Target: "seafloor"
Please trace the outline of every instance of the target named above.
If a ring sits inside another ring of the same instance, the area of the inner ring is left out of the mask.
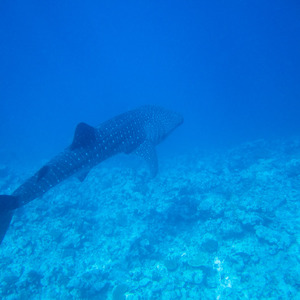
[[[90,172],[83,184],[74,178],[51,190],[42,199],[36,200],[17,211],[10,228],[0,248],[0,299],[9,299],[165,299],[300,299],[300,138],[277,141],[259,141],[248,143],[222,153],[218,152],[207,154],[197,150],[189,154],[170,157],[160,157],[160,171],[155,179],[149,180],[147,171],[144,167],[132,168],[124,157],[116,158],[102,164]],[[9,193],[36,170],[22,170],[2,164],[0,168],[0,194]]]

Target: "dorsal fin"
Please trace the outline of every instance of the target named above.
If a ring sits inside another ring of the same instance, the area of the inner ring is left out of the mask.
[[[37,181],[38,181],[44,177],[48,172],[50,168],[48,168],[50,167],[46,165],[44,166],[38,171],[37,176]]]
[[[96,132],[95,128],[85,123],[79,123],[76,128],[73,141],[70,147],[70,150],[72,150],[83,147],[89,145],[95,141],[96,137]]]

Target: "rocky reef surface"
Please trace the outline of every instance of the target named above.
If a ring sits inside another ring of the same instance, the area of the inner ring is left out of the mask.
[[[49,191],[42,199],[35,200],[16,212],[9,230],[0,248],[0,299],[111,299],[116,300],[165,299],[300,299],[300,139],[294,138],[287,140],[250,142],[224,152],[204,153],[198,150],[182,155],[160,159],[160,170],[156,179],[148,180],[148,173],[143,164],[137,168],[122,163],[122,157],[106,162],[93,169],[82,184],[75,177]],[[0,164],[0,194],[8,194],[35,170],[18,170]]]

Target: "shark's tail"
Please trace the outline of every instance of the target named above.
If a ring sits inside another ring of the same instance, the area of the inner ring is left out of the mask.
[[[13,214],[13,210],[17,207],[18,197],[14,196],[2,195],[0,195],[0,245],[2,241],[10,224]]]

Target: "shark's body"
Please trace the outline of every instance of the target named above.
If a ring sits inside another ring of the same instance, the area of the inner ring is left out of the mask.
[[[4,195],[0,195],[0,244],[4,237],[11,220],[14,210],[41,196],[53,187],[71,176],[76,175],[82,181],[91,169],[99,163],[116,154],[121,153],[135,153],[145,159],[149,165],[152,176],[155,176],[157,172],[157,160],[155,146],[159,143],[171,132],[183,122],[182,116],[176,113],[154,106],[146,106],[127,112],[105,122],[95,128],[83,123],[78,124],[75,133],[73,142],[70,146],[51,160],[36,173],[15,190],[11,196]]]

